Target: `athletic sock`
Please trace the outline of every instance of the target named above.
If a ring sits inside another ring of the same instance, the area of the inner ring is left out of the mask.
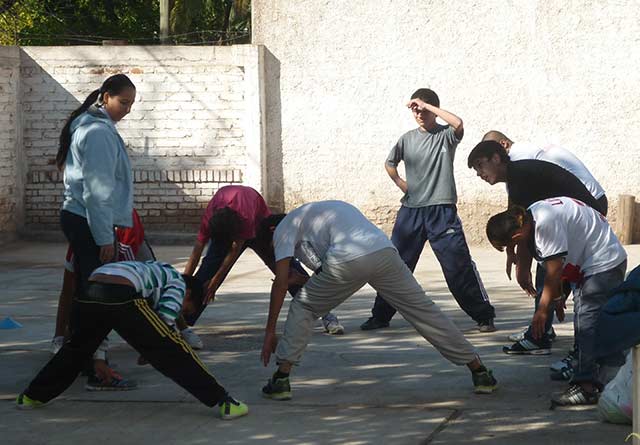
[[[290,374],[291,373],[286,373],[282,372],[279,370],[278,370],[274,373],[273,378],[274,381],[278,379],[288,378]]]

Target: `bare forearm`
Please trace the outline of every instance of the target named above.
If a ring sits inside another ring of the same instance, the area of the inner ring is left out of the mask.
[[[266,331],[275,332],[278,317],[280,313],[284,300],[287,290],[286,284],[284,285],[275,281],[272,286],[269,308],[269,312],[266,327]]]
[[[548,308],[558,299],[561,297],[560,291],[561,287],[562,263],[554,261],[552,264],[546,263],[547,268],[545,276],[544,285],[539,305],[539,307]]]
[[[211,280],[209,288],[217,289],[220,285],[225,277],[229,272],[239,257],[242,252],[242,249],[244,245],[244,240],[233,241],[231,248],[225,257],[220,267],[216,273]]]
[[[433,113],[437,116],[444,120],[445,122],[456,130],[457,130],[463,126],[463,122],[461,118],[454,114],[450,112],[445,110],[426,103],[424,103],[424,108]]]
[[[401,178],[396,167],[386,164],[385,163],[385,168],[389,176],[399,189],[400,188],[405,194],[407,191],[407,185],[405,180]]]
[[[184,272],[185,275],[192,276],[200,261],[201,256],[204,248],[204,244],[200,241],[196,241],[193,248],[189,259],[185,267]]]

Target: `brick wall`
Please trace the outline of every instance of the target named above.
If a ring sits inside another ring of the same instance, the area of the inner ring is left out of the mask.
[[[137,97],[131,113],[116,125],[128,148],[134,171],[135,204],[147,229],[153,231],[190,231],[197,227],[202,210],[218,187],[232,183],[243,183],[262,190],[260,164],[262,153],[259,105],[258,46],[208,48],[160,47],[21,47],[22,121],[22,143],[27,169],[25,188],[25,231],[59,230],[58,215],[62,197],[61,175],[53,164],[60,131],[68,115],[107,77],[115,73],[126,73],[137,87]]]
[[[240,169],[192,170],[141,170],[135,169],[134,174],[135,194],[134,199],[136,208],[147,230],[166,232],[194,232],[198,228],[202,211],[214,193],[222,186],[243,182],[243,173]],[[61,173],[55,170],[34,170],[29,173],[25,193],[28,204],[28,215],[30,226],[38,230],[59,230],[59,210],[62,203],[63,186]]]
[[[20,141],[20,124],[18,103],[19,91],[19,53],[16,47],[0,47],[0,196],[0,241],[5,241],[13,238],[20,221],[22,197],[20,158],[17,148]]]

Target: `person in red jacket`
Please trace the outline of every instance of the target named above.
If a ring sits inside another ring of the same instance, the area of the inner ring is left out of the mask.
[[[271,271],[275,273],[275,261],[273,247],[259,236],[259,228],[263,220],[272,215],[263,197],[254,188],[238,185],[231,185],[220,188],[211,199],[202,218],[200,228],[191,254],[184,271],[184,275],[193,276],[205,285],[205,297],[195,312],[185,316],[187,323],[193,326],[209,302],[213,301],[216,293],[235,263],[246,248],[251,248]],[[326,332],[333,335],[344,334],[344,328],[333,313],[328,313],[321,318]],[[307,272],[295,259],[292,263],[292,274],[308,277]],[[292,282],[288,291],[293,296],[300,290],[301,285]],[[207,253],[200,264],[201,255],[208,244]]]

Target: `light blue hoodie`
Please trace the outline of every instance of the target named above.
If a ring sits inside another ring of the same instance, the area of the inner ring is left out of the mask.
[[[123,141],[118,133],[112,120],[101,110],[93,106],[73,120],[70,129],[72,134],[70,148],[66,159],[64,173],[64,200],[62,209],[86,218],[95,241],[98,246],[114,243],[113,226],[132,227],[133,191],[133,181],[130,161]]]

